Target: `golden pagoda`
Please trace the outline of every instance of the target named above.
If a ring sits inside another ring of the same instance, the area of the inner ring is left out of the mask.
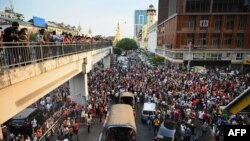
[[[114,46],[116,46],[117,42],[119,42],[121,39],[120,30],[119,25],[119,21],[117,25],[116,33],[113,43]]]

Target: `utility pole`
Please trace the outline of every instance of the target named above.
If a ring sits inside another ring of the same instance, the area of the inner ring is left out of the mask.
[[[188,63],[187,66],[188,64],[187,68],[188,73],[190,71],[190,67],[191,55],[191,49],[192,43],[191,40],[188,44],[189,50],[188,59]]]

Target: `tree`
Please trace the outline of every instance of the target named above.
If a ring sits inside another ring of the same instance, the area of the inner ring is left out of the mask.
[[[121,49],[124,50],[133,50],[138,48],[138,47],[135,40],[128,38],[123,38],[123,39],[118,42],[117,41],[116,47]]]
[[[153,64],[154,64],[158,65],[164,63],[164,57],[158,56],[154,56],[156,57],[152,58],[152,60],[151,60]]]
[[[116,53],[116,57],[115,60],[117,60],[118,56],[120,56],[121,55],[123,50],[120,48],[114,47],[113,50],[115,55]]]
[[[117,47],[115,47],[113,48],[114,54],[119,55],[123,54],[122,53],[122,49]]]

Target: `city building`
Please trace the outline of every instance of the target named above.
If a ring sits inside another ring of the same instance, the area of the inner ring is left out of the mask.
[[[155,23],[155,24],[149,27],[148,30],[148,48],[147,46],[148,51],[152,52],[150,53],[155,53],[155,51],[157,47],[157,23]]]
[[[12,10],[14,9],[6,8],[4,12],[2,11],[0,11],[0,17],[10,18],[11,19],[15,19],[19,20],[24,21],[25,19],[23,15],[24,14],[17,13]]]
[[[157,54],[164,56],[169,62],[177,67],[181,67],[185,68],[189,66],[195,66],[216,67],[222,66],[234,69],[250,69],[250,29],[246,26],[250,24],[250,0],[172,0],[159,0],[158,17],[157,49],[156,50]]]
[[[69,33],[73,35],[77,35],[79,34],[79,30],[74,26],[66,25],[63,23],[57,23],[52,21],[48,21],[47,24],[47,31],[49,32],[56,31],[56,34],[59,35],[60,35],[64,32]]]
[[[120,33],[119,22],[117,25],[116,33],[115,37],[113,41],[113,46],[116,46],[117,42],[119,42],[121,39],[122,38]]]
[[[147,10],[135,10],[134,17],[134,38],[137,39],[138,39],[140,35],[139,33],[144,25],[147,23]]]
[[[153,5],[150,5],[148,9],[147,10],[147,23],[142,27],[141,34],[140,47],[146,50],[148,50],[148,31],[151,26],[155,24],[155,21],[156,11]]]

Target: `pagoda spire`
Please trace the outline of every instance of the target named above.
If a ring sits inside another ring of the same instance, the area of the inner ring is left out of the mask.
[[[117,25],[115,37],[113,42],[115,47],[116,43],[120,41],[121,40],[121,36],[120,31],[119,23],[118,21]]]

